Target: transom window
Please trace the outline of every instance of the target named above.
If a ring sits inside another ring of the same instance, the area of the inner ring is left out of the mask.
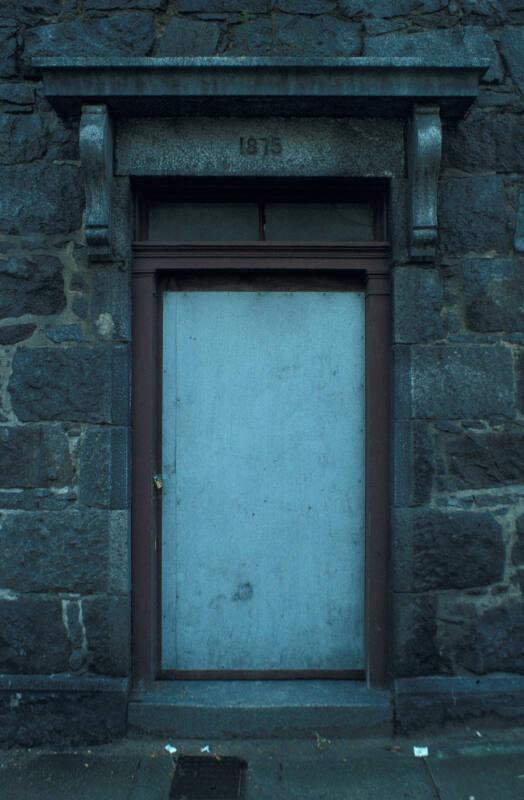
[[[384,191],[376,192],[376,182],[360,183],[310,180],[285,182],[261,181],[257,183],[235,182],[221,184],[213,182],[187,184],[176,180],[169,185],[148,185],[140,196],[137,238],[167,242],[195,241],[206,242],[262,241],[329,242],[367,242],[385,239],[384,206]]]

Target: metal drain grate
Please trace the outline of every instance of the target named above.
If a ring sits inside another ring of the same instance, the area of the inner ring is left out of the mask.
[[[242,800],[245,796],[247,762],[242,759],[233,757],[199,757],[183,756],[178,759],[170,795],[170,800]]]

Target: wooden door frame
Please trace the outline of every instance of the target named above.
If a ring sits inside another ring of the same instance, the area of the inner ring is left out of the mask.
[[[160,583],[161,501],[153,479],[161,470],[161,360],[160,337],[162,282],[169,274],[204,275],[223,273],[238,274],[336,275],[362,279],[365,289],[366,460],[365,541],[365,655],[367,684],[373,687],[385,686],[388,680],[388,576],[390,484],[389,475],[391,329],[390,247],[388,242],[340,244],[267,243],[167,243],[137,242],[134,246],[133,275],[133,365],[132,596],[133,675],[137,686],[151,685],[160,675],[161,587]]]

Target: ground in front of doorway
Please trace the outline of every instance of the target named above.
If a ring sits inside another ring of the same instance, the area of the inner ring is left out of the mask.
[[[42,748],[0,751],[0,795],[3,800],[160,800],[168,800],[177,759],[182,756],[217,757],[235,756],[247,760],[247,800],[412,800],[519,800],[524,797],[524,729],[489,730],[466,729],[430,737],[422,735],[409,739],[328,740],[313,732],[309,740],[235,740],[229,741],[128,739],[98,747],[56,751]],[[428,757],[415,756],[414,747],[428,748]]]

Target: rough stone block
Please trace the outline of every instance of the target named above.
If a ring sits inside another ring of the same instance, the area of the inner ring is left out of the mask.
[[[484,512],[451,511],[445,512],[426,508],[422,509],[398,509],[394,515],[394,587],[397,592],[420,592],[435,589],[463,589],[491,584],[502,579],[504,570],[505,553],[501,527],[491,514]]]
[[[0,527],[0,539],[3,556],[0,565],[0,586],[18,591],[43,592],[74,592],[87,594],[108,591],[112,581],[112,571],[119,566],[111,563],[110,516],[102,511],[71,510],[51,512],[18,512],[5,514]]]
[[[403,507],[422,505],[429,501],[435,472],[435,452],[434,443],[427,422],[398,420],[394,423],[393,434],[394,441],[393,450],[394,461],[393,468],[394,506]]]
[[[57,491],[52,488],[38,488],[32,489],[0,490],[0,508],[7,510],[48,511],[54,511],[68,509],[77,499],[76,492],[73,490],[66,491],[62,490]]]
[[[483,259],[481,260],[465,260],[463,267],[465,312],[467,326],[471,330],[482,332],[491,332],[495,331],[516,332],[524,330],[524,306],[522,290],[522,281],[523,275],[521,265],[509,259]]]
[[[158,45],[157,54],[161,56],[211,56],[216,54],[220,33],[220,28],[218,24],[212,22],[175,17],[172,16]]]
[[[0,164],[10,164],[30,162],[43,157],[47,149],[47,138],[42,116],[34,115],[7,114],[0,117]]]
[[[460,178],[449,179],[441,181],[439,202],[440,216],[440,245],[442,252],[454,257],[464,253],[472,252],[481,253],[495,251],[504,254],[508,252],[510,245],[510,231],[508,225],[503,177],[499,175],[477,175]]]
[[[397,677],[413,677],[419,675],[434,674],[440,671],[440,659],[436,639],[437,630],[435,617],[436,607],[436,600],[430,595],[419,595],[401,594],[394,597],[393,674]]]
[[[449,0],[375,0],[371,3],[366,0],[341,0],[340,4],[342,12],[348,16],[365,15],[388,18],[407,15],[414,12],[421,13],[432,13],[440,10],[448,5]]]
[[[100,674],[114,676],[125,676],[129,673],[130,657],[130,609],[128,597],[117,596],[99,597],[86,598],[83,602],[83,618],[86,630],[88,663],[90,671]]]
[[[524,565],[524,513],[517,518],[515,529],[516,536],[511,555],[512,560],[512,564],[516,566],[520,565]]]
[[[501,82],[504,76],[502,65],[494,42],[482,26],[467,26],[462,28],[451,28],[431,30],[401,35],[395,34],[386,34],[378,38],[372,37],[366,38],[364,46],[364,55],[371,56],[394,57],[412,57],[421,56],[428,60],[439,59],[457,58],[461,53],[465,59],[470,56],[479,58],[490,59],[492,64],[482,80],[489,82]]]
[[[102,11],[123,10],[127,11],[131,10],[153,10],[165,8],[168,0],[84,0],[84,11]]]
[[[6,104],[8,110],[19,110],[24,111],[29,109],[34,105],[35,99],[35,89],[30,85],[19,83],[5,83],[0,85],[0,101]]]
[[[105,427],[96,429],[88,429],[83,436],[80,453],[79,501],[84,505],[105,508],[122,509],[128,507],[128,464],[129,460],[128,449],[129,432],[127,428],[114,427],[110,428]]]
[[[17,595],[4,590],[0,595],[0,673],[48,674],[67,671],[69,667],[70,645],[63,622],[61,601],[57,598],[48,596],[30,595]]]
[[[67,438],[60,426],[53,425],[45,426],[27,426],[0,426],[0,487],[4,489],[64,486],[72,479],[73,470],[69,453]]]
[[[444,334],[444,328],[441,316],[443,293],[439,274],[437,270],[408,266],[410,267],[396,267],[393,273],[393,279],[394,297],[393,301],[394,315],[394,341],[398,343],[414,343],[428,341],[441,338]]]
[[[446,722],[461,723],[479,720],[479,724],[486,725],[488,720],[516,725],[524,719],[524,679],[513,674],[488,676],[480,679],[469,676],[435,676],[403,679],[395,681],[395,704],[398,733],[409,734],[419,730],[426,731],[436,726],[440,728]]]
[[[273,54],[303,56],[325,55],[334,56],[343,56],[358,55],[360,51],[359,25],[331,18],[289,17],[282,16],[274,19],[260,18],[241,23],[233,28],[233,42],[227,53],[229,55],[269,55]]]
[[[244,13],[248,12],[252,14],[257,13],[264,13],[270,11],[271,7],[271,0],[250,0],[249,6],[242,0],[178,0],[177,5],[177,11],[180,13]]]
[[[502,48],[502,52],[508,67],[511,77],[516,84],[520,92],[524,92],[524,60],[521,55],[524,51],[524,29],[520,27],[506,27],[503,31],[500,37]]]
[[[12,345],[30,338],[36,329],[36,324],[21,324],[19,325],[8,325],[0,328],[0,345]]]
[[[16,38],[16,27],[8,25],[0,25],[0,77],[4,77],[8,78],[16,75],[16,49],[17,45]]]
[[[74,746],[84,744],[97,744],[111,740],[125,733],[128,688],[126,680],[94,677],[58,676],[35,677],[27,675],[5,676],[0,679],[0,743],[4,746]]]
[[[6,259],[0,259],[0,317],[16,317],[26,314],[52,314],[64,310],[66,303],[64,290],[63,267],[59,259],[54,256],[39,255],[35,254],[31,258],[12,256]]]
[[[153,14],[145,12],[134,12],[100,19],[79,18],[75,20],[44,25],[30,29],[27,33],[24,55],[29,68],[30,59],[39,56],[56,56],[57,52],[62,56],[76,57],[83,56],[143,56],[149,54],[155,39]]]
[[[516,360],[517,405],[518,411],[522,414],[524,414],[524,351],[521,351],[517,357]]]
[[[512,432],[487,432],[465,431],[458,435],[446,435],[443,441],[443,448],[446,473],[438,476],[437,487],[442,491],[458,491],[521,484],[524,473],[524,433]]]
[[[407,395],[403,400],[405,410],[411,409],[411,416],[418,418],[461,419],[510,418],[514,416],[514,385],[512,355],[508,348],[498,346],[468,345],[444,345],[412,346],[411,351],[411,369],[404,365],[404,382],[398,389]]]
[[[524,192],[520,192],[519,195],[514,240],[514,247],[517,252],[524,253]]]
[[[15,354],[9,388],[13,409],[21,421],[54,420],[93,422],[112,422],[116,424],[128,424],[129,384],[127,373],[128,350],[123,346],[93,348],[79,346],[66,349],[42,348],[33,349],[20,347]]]
[[[78,230],[81,226],[84,203],[83,184],[78,166],[67,164],[57,164],[40,161],[29,164],[4,167],[0,172],[0,231],[4,233],[26,235],[30,232],[45,233],[50,235],[67,233]]]
[[[310,15],[329,14],[335,9],[335,4],[334,0],[275,0],[275,8],[286,13],[306,14]]]
[[[524,119],[515,113],[488,114],[472,113],[464,120],[457,124],[446,125],[443,136],[443,145],[442,164],[444,168],[453,168],[465,171],[484,171],[491,170],[501,172],[524,172]]]
[[[524,600],[509,599],[504,603],[500,603],[489,608],[479,608],[463,603],[458,603],[448,611],[440,622],[440,645],[444,656],[450,660],[455,670],[466,670],[478,675],[496,672],[524,673]]]

